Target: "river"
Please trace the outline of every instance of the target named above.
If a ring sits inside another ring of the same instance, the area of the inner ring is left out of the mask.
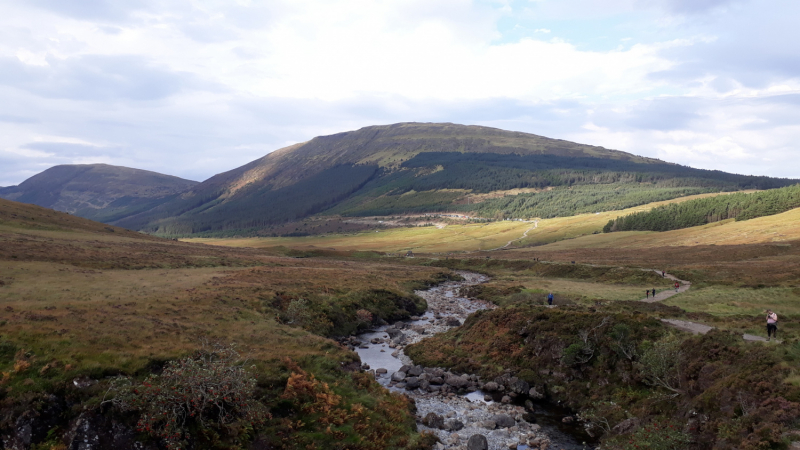
[[[441,439],[438,449],[466,449],[470,438],[477,434],[484,436],[489,450],[512,449],[587,450],[595,447],[595,440],[588,436],[578,422],[564,423],[574,417],[570,411],[545,401],[532,401],[528,395],[527,384],[508,375],[497,383],[481,380],[473,374],[452,373],[439,368],[424,368],[416,365],[402,352],[404,347],[462,323],[471,314],[479,310],[496,308],[494,304],[461,296],[462,288],[488,281],[486,276],[469,272],[459,272],[464,281],[452,281],[415,293],[428,301],[428,308],[424,315],[409,321],[380,327],[356,337],[360,343],[356,348],[365,369],[373,372],[380,383],[392,390],[404,393],[416,401],[418,430],[433,432]]]

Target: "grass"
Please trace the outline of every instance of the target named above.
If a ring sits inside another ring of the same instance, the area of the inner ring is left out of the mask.
[[[268,248],[278,246],[297,248],[334,248],[338,250],[370,250],[393,253],[410,251],[426,253],[466,252],[488,250],[504,246],[510,241],[515,241],[510,247],[518,247],[547,244],[599,233],[608,221],[622,215],[648,210],[661,205],[724,194],[715,193],[690,196],[661,202],[656,202],[623,210],[558,218],[539,220],[536,228],[529,231],[526,238],[519,240],[534,224],[526,222],[504,221],[479,224],[449,225],[443,228],[428,227],[398,228],[349,234],[336,234],[319,236],[262,238],[190,238],[183,241],[234,247]]]

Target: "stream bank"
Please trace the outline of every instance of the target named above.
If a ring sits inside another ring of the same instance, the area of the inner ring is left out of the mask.
[[[460,325],[471,314],[480,310],[497,308],[494,304],[461,296],[462,288],[485,282],[488,278],[479,274],[468,272],[459,272],[464,281],[453,281],[416,293],[427,301],[429,307],[423,316],[361,334],[349,342],[361,358],[363,370],[370,371],[381,384],[393,390],[405,393],[416,402],[419,430],[435,433],[441,441],[439,449],[549,449],[582,450],[592,448],[593,441],[567,410],[542,401],[543,395],[509,373],[490,381],[481,380],[477,375],[453,373],[440,368],[422,367],[414,364],[402,351],[405,346]]]

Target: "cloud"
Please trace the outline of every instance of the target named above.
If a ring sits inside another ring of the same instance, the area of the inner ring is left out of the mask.
[[[194,82],[189,74],[178,73],[156,67],[144,58],[137,56],[111,56],[89,55],[64,59],[48,58],[46,66],[26,64],[18,59],[8,57],[0,58],[0,84],[23,89],[35,95],[43,97],[98,101],[129,100],[142,101],[163,99],[177,93]]]

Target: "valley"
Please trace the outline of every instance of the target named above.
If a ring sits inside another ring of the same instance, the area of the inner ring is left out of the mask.
[[[463,450],[486,436],[488,448],[582,448],[642,448],[737,449],[792,448],[800,439],[800,210],[794,204],[795,181],[702,171],[599,148],[481,127],[399,124],[322,137],[275,152],[251,164],[125,208],[125,192],[96,189],[94,214],[118,215],[104,223],[79,217],[79,210],[56,211],[90,169],[69,168],[70,182],[26,184],[29,195],[47,185],[63,202],[41,206],[4,199],[0,201],[0,433],[4,448],[24,450],[71,449],[92,441],[99,449],[126,448],[413,450]],[[663,211],[690,212],[693,221],[673,221],[670,231],[610,229],[630,217],[650,228]],[[765,341],[765,309],[770,308],[780,316],[778,340]],[[704,329],[704,335],[687,332],[687,324]]]

